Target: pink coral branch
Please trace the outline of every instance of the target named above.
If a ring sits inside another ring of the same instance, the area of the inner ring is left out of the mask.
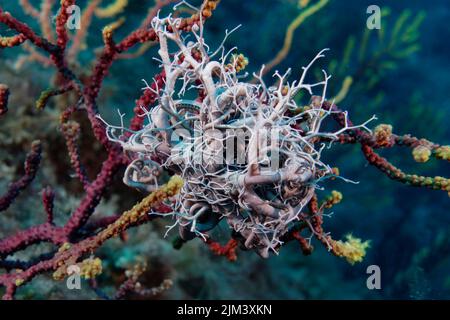
[[[44,36],[45,37],[50,41],[54,41],[54,36],[53,31],[51,27],[51,9],[55,2],[55,0],[43,0],[41,3],[41,11],[39,15],[39,20],[42,32]]]

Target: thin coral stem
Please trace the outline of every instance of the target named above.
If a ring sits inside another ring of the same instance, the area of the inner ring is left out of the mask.
[[[82,183],[85,190],[89,186],[90,182],[85,170],[81,162],[81,158],[79,149],[78,144],[78,139],[80,135],[80,127],[78,123],[74,121],[69,121],[62,124],[61,129],[65,138],[68,151],[70,157],[71,165],[79,179]]]
[[[0,211],[6,210],[13,202],[17,198],[21,191],[25,189],[34,179],[38,170],[41,159],[42,147],[40,141],[34,141],[31,147],[31,151],[27,155],[25,162],[25,172],[23,176],[18,180],[14,182],[9,185],[8,189],[4,195],[0,197]]]
[[[369,163],[377,168],[382,172],[392,179],[412,186],[423,187],[450,192],[450,179],[443,177],[430,177],[404,173],[403,171],[395,166],[386,159],[377,154],[373,148],[380,148],[398,146],[407,146],[413,148],[420,146],[427,146],[434,151],[438,150],[443,147],[424,139],[419,139],[408,135],[398,136],[391,133],[380,135],[382,138],[377,137],[377,133],[371,134],[360,129],[354,129],[349,132],[355,139],[348,139],[344,142],[360,142],[362,151]],[[342,126],[352,126],[352,123],[337,106],[329,102],[323,104],[324,109],[334,111],[333,116],[336,121]]]

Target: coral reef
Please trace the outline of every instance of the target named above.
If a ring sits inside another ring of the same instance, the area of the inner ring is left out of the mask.
[[[73,242],[77,238],[75,234],[80,231],[94,211],[101,199],[112,178],[117,172],[121,165],[127,163],[119,148],[108,141],[105,134],[105,130],[101,122],[97,117],[98,113],[96,101],[100,87],[108,69],[118,54],[126,51],[130,48],[139,43],[156,39],[155,31],[145,24],[130,34],[117,44],[113,41],[112,36],[116,25],[104,27],[103,34],[105,46],[88,80],[80,81],[70,68],[65,55],[67,44],[69,39],[66,24],[69,18],[70,7],[76,3],[73,1],[61,1],[59,13],[56,19],[56,44],[38,35],[28,26],[15,18],[9,13],[0,8],[0,22],[13,30],[37,47],[47,52],[61,77],[61,87],[56,94],[72,90],[79,96],[78,101],[75,105],[69,106],[63,111],[60,118],[63,134],[65,133],[68,149],[74,167],[84,185],[85,195],[64,226],[55,226],[52,214],[48,214],[49,221],[19,232],[1,240],[0,247],[0,254],[3,264],[9,269],[13,266],[18,270],[22,264],[24,270],[21,276],[10,274],[3,275],[0,281],[7,289],[4,298],[11,298],[17,287],[38,274],[59,267],[48,259],[31,266],[17,261],[12,262],[3,259],[12,254],[33,244],[44,242],[50,242],[56,245]],[[108,155],[95,179],[91,181],[86,177],[80,163],[76,144],[77,128],[76,124],[67,122],[71,115],[82,110],[85,111],[90,122],[95,138],[105,147]],[[26,174],[18,181],[10,185],[7,192],[2,198],[2,211],[8,207],[22,189],[30,183],[34,176],[39,158],[39,143],[34,143],[30,154],[26,162]],[[213,1],[205,1],[203,12],[193,17],[183,25],[184,30],[200,19],[203,13],[210,17],[210,12],[215,6]],[[7,98],[8,90],[2,85],[2,96],[3,110],[7,110]],[[52,207],[47,203],[52,197],[47,197],[44,202],[46,208]],[[11,46],[11,41],[7,41],[3,47]],[[41,109],[44,104],[39,102]],[[150,16],[156,13],[150,11]],[[20,44],[14,40],[15,45]],[[43,96],[49,95],[45,92]]]

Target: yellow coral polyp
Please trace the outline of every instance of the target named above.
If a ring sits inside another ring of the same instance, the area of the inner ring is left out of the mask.
[[[366,241],[362,242],[362,240],[358,238],[354,237],[350,234],[345,236],[346,240],[344,243],[342,240],[334,241],[332,245],[334,253],[338,256],[344,258],[352,265],[358,262],[362,262],[362,261],[366,254],[366,249],[370,248],[370,241]]]
[[[122,215],[116,222],[105,229],[99,234],[99,238],[103,239],[107,239],[110,237],[119,235],[123,231],[126,226],[135,222],[140,218],[147,214],[153,205],[177,194],[181,189],[184,183],[183,179],[180,176],[176,175],[171,177],[167,184],[161,187],[161,188],[150,194],[137,204],[131,209],[122,214]]]
[[[421,163],[427,162],[430,158],[431,154],[431,150],[425,146],[417,146],[417,147],[413,149],[412,154],[415,161]]]

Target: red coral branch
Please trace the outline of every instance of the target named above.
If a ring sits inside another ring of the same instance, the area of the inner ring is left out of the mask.
[[[17,288],[21,285],[29,281],[36,276],[44,272],[56,270],[53,276],[56,279],[63,279],[67,274],[67,267],[76,263],[86,254],[92,252],[103,244],[107,240],[124,232],[129,228],[137,226],[147,222],[151,219],[147,212],[155,205],[159,204],[164,200],[178,192],[181,187],[179,180],[172,178],[172,180],[166,185],[149,195],[131,209],[127,211],[117,220],[99,233],[90,237],[73,244],[68,243],[61,247],[55,255],[50,259],[43,261],[37,263],[25,270],[18,270],[5,274],[0,275],[0,285],[6,286],[6,292],[2,299],[12,299]],[[51,227],[48,223],[44,225]]]
[[[38,10],[31,4],[29,0],[19,0],[19,2],[25,12],[26,13],[31,16],[35,18],[39,18],[40,14]]]
[[[301,236],[300,232],[299,231],[295,231],[292,233],[292,237],[296,239],[300,245],[300,247],[304,255],[309,255],[312,253],[313,249],[308,240]]]

